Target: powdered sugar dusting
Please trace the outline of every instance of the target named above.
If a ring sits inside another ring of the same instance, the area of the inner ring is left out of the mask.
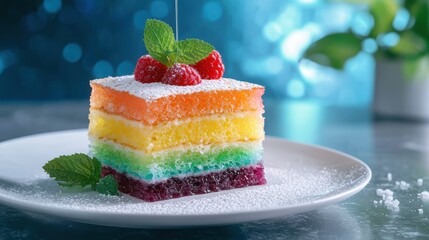
[[[18,201],[31,202],[45,207],[100,212],[136,214],[165,215],[204,214],[211,214],[228,213],[284,207],[291,205],[313,202],[343,191],[353,186],[358,179],[350,177],[363,170],[358,169],[340,172],[334,169],[322,169],[317,171],[301,169],[288,169],[266,168],[267,185],[250,187],[242,189],[231,190],[158,202],[149,203],[124,195],[118,197],[102,195],[91,191],[84,191],[61,188],[51,179],[45,176],[32,179],[25,184],[0,186],[0,197]]]
[[[190,94],[198,92],[208,91],[231,90],[243,90],[255,88],[262,88],[262,86],[250,83],[227,78],[223,78],[218,80],[203,80],[200,84],[189,86],[179,86],[164,84],[159,82],[155,83],[142,83],[135,80],[133,75],[126,75],[128,76],[112,77],[108,77],[106,78],[93,80],[92,82],[96,83],[108,88],[123,92],[126,92],[137,97],[145,99],[147,101],[153,101],[160,98],[180,94]]]

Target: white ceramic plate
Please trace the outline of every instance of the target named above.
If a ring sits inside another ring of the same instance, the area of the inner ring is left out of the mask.
[[[296,143],[276,138],[268,137],[264,143],[265,153],[264,158],[266,170],[267,185],[226,191],[151,203],[147,203],[125,195],[118,197],[106,196],[88,190],[83,191],[61,188],[45,174],[42,168],[44,163],[58,156],[80,152],[86,153],[89,149],[85,130],[73,130],[35,135],[16,139],[0,143],[0,203],[25,211],[59,217],[70,220],[100,225],[141,228],[171,228],[197,226],[231,224],[266,219],[309,211],[346,199],[364,188],[371,178],[371,172],[368,166],[361,161],[343,153],[325,148]]]

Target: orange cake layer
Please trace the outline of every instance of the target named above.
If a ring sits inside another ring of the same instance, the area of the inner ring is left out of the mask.
[[[191,117],[198,117],[215,114],[243,112],[263,112],[263,106],[261,97],[264,93],[264,89],[258,85],[240,82],[235,80],[225,79],[221,80],[207,80],[211,85],[222,84],[227,86],[212,86],[201,91],[197,88],[193,89],[189,87],[187,92],[174,94],[161,94],[152,98],[138,95],[126,90],[123,85],[119,87],[111,82],[104,84],[99,80],[91,81],[92,92],[90,100],[92,109],[96,109],[110,114],[119,115],[131,120],[139,121],[146,125],[152,125],[177,119],[179,120]],[[231,80],[233,84],[240,84],[239,87],[227,87]],[[129,84],[141,84],[134,80]],[[117,81],[114,77],[109,81]]]

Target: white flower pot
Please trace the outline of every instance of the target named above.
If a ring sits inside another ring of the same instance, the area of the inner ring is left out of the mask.
[[[413,79],[406,79],[402,61],[381,60],[376,62],[376,74],[374,94],[373,107],[374,113],[378,116],[429,121],[429,74],[420,74],[427,72],[429,65],[420,65],[422,71],[417,71]]]

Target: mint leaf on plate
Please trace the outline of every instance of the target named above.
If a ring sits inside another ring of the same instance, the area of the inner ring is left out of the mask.
[[[118,189],[118,185],[115,179],[112,175],[110,175],[103,177],[97,184],[95,190],[100,193],[108,195],[115,195],[113,196],[119,195]]]
[[[78,186],[82,187],[89,186],[94,190],[101,176],[101,163],[97,160],[95,158],[91,158],[84,154],[80,153],[66,156],[61,156],[54,159],[46,163],[43,167],[44,171],[48,173],[50,177],[54,178],[58,183],[61,186],[71,187]]]

